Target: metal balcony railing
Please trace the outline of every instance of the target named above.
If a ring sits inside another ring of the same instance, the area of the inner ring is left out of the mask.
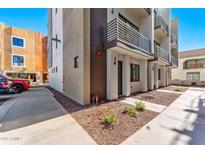
[[[155,19],[155,29],[160,28],[161,27],[164,31],[167,36],[169,35],[169,30],[168,26],[164,20],[161,16],[156,16]]]
[[[142,51],[146,53],[151,53],[151,41],[136,30],[136,28],[126,23],[120,19],[119,18],[115,18],[115,19],[108,23],[107,26],[107,44],[108,44],[113,41],[119,41],[127,45]]]
[[[160,47],[155,45],[154,49],[155,57],[155,58],[159,58],[158,57],[163,59],[167,61],[169,61],[169,55],[168,51],[167,51],[164,49]]]
[[[178,58],[177,58],[173,56],[171,57],[172,63],[173,64],[179,65],[178,64]]]
[[[147,14],[151,14],[151,8],[143,8],[149,13]]]

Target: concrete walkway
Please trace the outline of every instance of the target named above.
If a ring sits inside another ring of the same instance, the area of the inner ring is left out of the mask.
[[[120,101],[120,102],[126,103],[132,105],[136,105],[136,102],[141,102],[145,104],[147,110],[148,110],[160,113],[161,112],[168,106],[166,106],[157,104],[145,101],[140,100],[135,98],[130,97],[126,98],[124,100]]]
[[[48,90],[44,88],[35,88],[14,97],[6,102],[0,106],[0,144],[96,144],[95,142],[83,129],[64,108],[56,101]]]
[[[172,93],[179,94],[183,94],[184,92],[173,91],[169,90],[159,89],[156,91],[163,92]]]
[[[185,92],[160,114],[154,119],[122,143],[123,144],[205,144],[205,89],[199,88],[191,88]]]

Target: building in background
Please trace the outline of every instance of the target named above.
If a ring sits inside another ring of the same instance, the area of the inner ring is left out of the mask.
[[[176,19],[172,22],[170,18],[170,9],[130,8],[88,9],[90,8],[82,9],[61,9],[56,8],[49,9],[48,32],[48,56],[49,80],[50,86],[83,105],[90,103],[92,97],[97,95],[102,99],[106,99],[111,100],[116,99],[122,96],[127,96],[140,91],[144,92],[169,85],[171,81],[171,69],[177,66],[178,50],[178,20]],[[175,33],[175,39],[172,38],[172,33]],[[175,46],[171,45],[176,42]]]
[[[172,70],[172,76],[173,82],[174,84],[189,85],[187,86],[194,85],[205,86],[205,48],[201,48],[203,49],[188,50],[190,51],[179,52],[179,67]]]
[[[19,28],[7,26],[2,23],[0,23],[0,69],[1,73],[6,74],[13,77],[19,77],[29,79],[33,82],[45,82],[47,79],[47,37],[43,36],[41,33]]]

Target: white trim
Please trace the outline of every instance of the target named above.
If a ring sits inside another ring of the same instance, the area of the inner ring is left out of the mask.
[[[25,38],[13,35],[11,37],[11,41],[12,47],[19,48],[25,48],[26,44],[26,42]],[[15,38],[22,39],[24,43],[23,42],[23,47],[18,46],[14,45],[13,44],[13,38]]]
[[[25,69],[26,63],[26,59],[25,55],[20,54],[12,54],[11,58],[12,66],[13,67],[22,67],[20,68],[24,67]],[[24,65],[22,66],[17,66],[13,65],[13,56],[15,55],[16,56],[20,56],[24,57]]]

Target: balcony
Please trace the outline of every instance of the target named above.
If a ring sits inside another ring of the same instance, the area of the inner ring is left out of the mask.
[[[156,59],[160,59],[159,58],[168,62],[169,62],[169,55],[168,51],[167,51],[159,46],[157,46],[155,45],[154,49],[155,57]]]
[[[155,19],[155,29],[158,33],[159,31],[159,35],[160,33],[162,36],[166,35],[164,36],[169,36],[169,28],[167,24],[165,23],[164,19],[160,16],[156,16]]]
[[[151,55],[151,41],[140,33],[141,32],[138,32],[136,28],[125,23],[125,22],[118,18],[116,18],[107,24],[107,42],[106,47],[109,48],[116,46],[117,46],[117,42],[120,42],[124,44],[128,47],[136,49],[141,51],[147,54]]]
[[[177,58],[173,56],[171,58],[172,66],[178,66],[178,58]]]
[[[151,12],[151,8],[145,8],[144,8],[146,12],[147,10],[147,12],[150,16]]]
[[[171,48],[173,49],[177,48],[178,42],[177,37],[175,33],[172,33],[171,36]]]

